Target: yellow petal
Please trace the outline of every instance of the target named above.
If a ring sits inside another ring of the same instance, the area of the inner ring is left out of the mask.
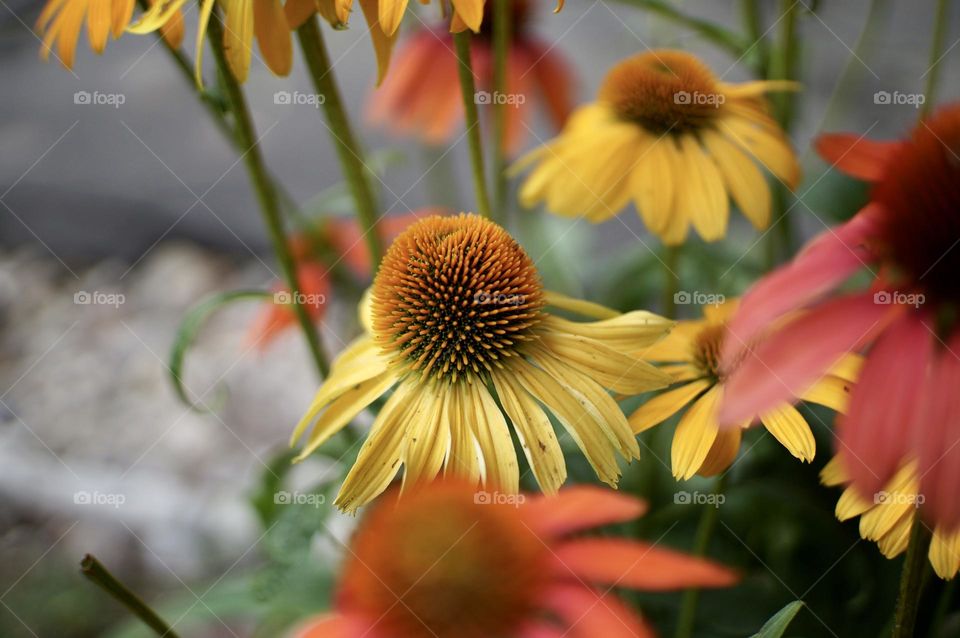
[[[87,19],[88,38],[92,49],[98,54],[102,53],[106,46],[107,40],[110,34],[110,29],[112,20],[111,11],[112,0],[89,0]]]
[[[728,98],[750,98],[759,96],[768,92],[785,91],[800,91],[803,87],[799,82],[788,80],[759,80],[736,84],[721,83],[720,87],[722,92]]]
[[[829,374],[840,378],[849,382],[855,382],[858,378],[864,362],[863,356],[855,353],[848,353],[835,364],[828,372]]]
[[[57,40],[57,56],[65,68],[72,68],[75,58],[75,52],[87,6],[86,0],[78,0],[73,2],[69,2],[58,15],[51,28],[50,32]]]
[[[703,379],[676,387],[653,397],[640,406],[629,418],[629,423],[634,433],[639,433],[663,422],[672,416],[713,385],[712,380]]]
[[[377,61],[378,71],[376,86],[380,85],[386,76],[390,63],[393,48],[397,35],[395,27],[392,31],[384,29],[382,21],[382,13],[378,13],[377,0],[360,0],[361,7],[368,25],[368,29]],[[388,0],[384,0],[381,4],[382,11],[382,5]]]
[[[214,8],[215,0],[203,0],[200,10],[195,48],[196,48],[196,57],[194,69],[195,81],[198,88],[203,88],[202,72],[203,50],[204,50],[203,43],[211,16]]]
[[[567,473],[563,454],[552,425],[547,415],[537,402],[520,386],[513,380],[508,372],[495,371],[492,375],[497,394],[504,409],[513,424],[530,467],[542,491],[547,494],[555,494],[566,479]]]
[[[178,12],[166,23],[160,28],[160,33],[169,46],[176,49],[181,46],[185,33],[185,26],[182,12]]]
[[[444,468],[444,474],[462,477],[475,485],[479,485],[481,474],[480,468],[482,460],[478,455],[478,443],[473,433],[473,428],[469,421],[472,417],[467,410],[465,394],[461,384],[453,384],[448,395],[448,415],[451,440],[449,452],[447,456]]]
[[[260,50],[263,55],[265,63],[272,72],[279,76],[285,76],[289,74],[292,67],[293,56],[292,41],[290,31],[284,10],[280,0],[254,0],[254,28]]]
[[[690,478],[699,471],[716,439],[719,431],[717,416],[721,394],[719,386],[714,386],[688,408],[678,425],[673,438],[671,452],[672,470],[675,478],[685,480]]]
[[[449,388],[441,389],[435,388],[431,391],[425,392],[423,414],[415,421],[409,423],[404,454],[403,488],[422,482],[433,480],[441,470],[450,441],[450,436],[448,405]]]
[[[849,397],[853,387],[852,383],[831,375],[828,375],[816,383],[801,395],[802,400],[825,406],[842,413],[846,411],[849,401]]]
[[[697,137],[690,134],[684,134],[679,137],[682,172],[686,183],[677,191],[675,204],[678,215],[690,218],[696,230],[704,240],[710,242],[719,240],[725,235],[729,213],[729,202],[722,177],[714,161],[705,154]]]
[[[680,188],[678,159],[672,138],[667,136],[656,140],[652,140],[640,154],[637,164],[630,176],[631,191],[636,208],[648,229],[654,234],[661,235],[669,225],[670,218],[674,215],[676,191]]]
[[[128,26],[126,30],[131,33],[138,34],[145,34],[150,33],[159,29],[171,19],[176,13],[180,12],[187,0],[157,0],[148,10],[141,14],[138,20]]]
[[[665,337],[640,350],[635,353],[644,359],[657,362],[689,362],[694,361],[695,351],[695,341],[700,332],[709,324],[705,321],[683,321],[677,323]]]
[[[863,498],[855,488],[847,488],[841,495],[835,507],[835,514],[838,520],[845,521],[865,513],[874,507],[874,503]]]
[[[843,484],[849,482],[849,477],[846,471],[843,467],[840,455],[833,457],[824,467],[820,473],[820,479],[822,484],[826,486],[834,486]]]
[[[456,13],[466,26],[476,33],[480,31],[484,10],[484,0],[452,0]]]
[[[379,4],[378,11],[379,23],[384,33],[388,35],[393,35],[397,30],[402,19],[409,0],[379,0],[377,4]]]
[[[643,360],[610,348],[599,342],[585,337],[560,333],[546,332],[541,337],[542,344],[551,354],[588,374],[604,387],[623,394],[634,395],[665,386],[671,381],[672,377]]]
[[[791,189],[795,189],[800,180],[800,167],[795,155],[782,134],[774,134],[756,123],[739,116],[722,117],[718,122],[720,129],[726,136],[751,154],[772,173],[780,179]]]
[[[625,352],[638,352],[651,345],[668,334],[675,323],[665,318],[646,311],[633,311],[610,319],[593,322],[574,322],[555,316],[548,316],[543,323],[545,328],[593,339],[613,349]]]
[[[742,428],[720,429],[716,438],[700,468],[698,474],[705,477],[714,476],[726,471],[735,460],[739,452],[742,436]]]
[[[754,162],[733,144],[716,132],[708,129],[702,135],[704,141],[722,175],[727,188],[741,211],[755,228],[762,230],[769,225],[771,213],[771,194],[765,178]]]
[[[467,411],[467,417],[474,429],[474,435],[482,452],[485,483],[496,489],[512,494],[519,492],[519,465],[506,420],[487,389],[478,382],[467,383],[467,391],[464,406]]]
[[[929,552],[929,558],[935,571],[940,578],[947,580],[952,579],[960,569],[960,532],[945,534],[938,528],[934,533]]]
[[[892,559],[905,551],[907,547],[913,520],[913,514],[908,511],[903,513],[891,528],[881,537],[877,541],[878,547],[883,555],[889,559]],[[861,518],[861,536],[863,527],[863,518]]]
[[[802,461],[809,462],[814,458],[816,446],[815,440],[809,426],[800,413],[791,405],[785,404],[762,415],[760,420],[766,428],[791,454]]]
[[[293,461],[299,462],[311,454],[351,421],[361,412],[391,388],[396,382],[396,377],[389,373],[385,373],[358,384],[337,397],[327,408],[316,422],[304,448]]]
[[[111,34],[114,39],[118,39],[124,32],[131,21],[136,2],[133,0],[112,0],[111,17]]]
[[[248,76],[252,52],[252,43],[254,28],[253,0],[227,0],[225,10],[226,17],[224,27],[224,52],[231,72],[238,82],[244,83]]]
[[[566,310],[588,317],[595,319],[606,319],[615,317],[620,315],[621,313],[605,306],[592,302],[571,297],[552,291],[545,291],[544,297],[547,304],[561,309]]]

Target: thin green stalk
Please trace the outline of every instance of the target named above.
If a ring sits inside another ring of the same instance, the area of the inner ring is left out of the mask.
[[[159,636],[166,638],[177,638],[177,634],[173,630],[162,618],[139,597],[111,574],[94,556],[86,554],[81,562],[81,574],[127,608],[134,615],[150,628]]]
[[[716,481],[713,494],[717,498],[715,504],[706,506],[702,514],[698,525],[693,552],[693,556],[702,557],[706,556],[712,536],[715,530],[719,517],[720,496],[724,493],[727,474],[721,474]],[[684,591],[675,638],[692,638],[695,624],[697,606],[699,599],[700,589],[691,588]]]
[[[737,60],[749,50],[750,42],[745,42],[743,38],[715,23],[688,15],[680,11],[671,3],[660,0],[621,0],[621,2],[646,9],[676,23],[681,24],[702,36],[707,40],[727,51]]]
[[[506,77],[511,35],[511,16],[509,0],[494,0],[493,49],[493,94],[501,96],[506,94]],[[493,102],[493,129],[495,144],[495,153],[493,174],[494,186],[493,203],[497,211],[506,211],[508,185],[506,172],[508,161],[506,151],[507,105],[505,100],[501,99]]]
[[[664,277],[664,284],[661,308],[664,317],[671,319],[676,318],[676,303],[680,280],[678,271],[680,259],[680,246],[665,246],[662,261]]]
[[[298,29],[297,34],[303,54],[316,90],[323,100],[323,108],[334,145],[356,206],[356,213],[364,233],[364,237],[370,252],[375,271],[383,255],[382,237],[377,228],[379,217],[377,202],[371,188],[362,150],[354,134],[344,106],[319,24],[316,17],[311,17]]]
[[[752,47],[751,51],[755,52],[754,57],[754,71],[757,77],[767,77],[769,58],[769,48],[764,33],[761,13],[758,0],[741,0],[741,11],[746,32]]]
[[[470,153],[471,166],[476,194],[477,210],[484,218],[492,219],[492,212],[486,186],[483,153],[476,97],[476,90],[470,52],[471,46],[470,40],[471,34],[465,31],[454,35],[461,89],[465,112],[465,120]]]
[[[303,332],[318,372],[324,378],[328,375],[329,367],[322,349],[319,336],[304,305],[294,259],[285,235],[278,192],[268,173],[260,150],[254,125],[242,89],[232,74],[227,63],[223,42],[223,27],[219,15],[212,15],[208,26],[209,38],[230,107],[236,122],[235,126],[238,143],[243,149],[243,158],[252,181],[275,253],[293,297],[292,307]]]
[[[894,618],[894,624],[892,638],[913,638],[920,598],[923,587],[924,573],[928,564],[927,556],[932,536],[930,530],[922,521],[920,516],[915,516],[905,559],[902,570],[897,606]]]
[[[928,115],[933,107],[936,99],[936,92],[940,75],[940,63],[943,55],[942,51],[946,36],[948,25],[948,18],[949,0],[939,0],[937,6],[934,25],[934,33],[931,44],[930,59],[926,76],[924,92],[925,100],[921,108],[921,117]]]

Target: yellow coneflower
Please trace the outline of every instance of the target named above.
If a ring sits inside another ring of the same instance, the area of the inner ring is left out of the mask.
[[[736,310],[737,301],[732,300],[713,306],[704,306],[704,320],[680,322],[665,339],[637,353],[642,358],[664,364],[661,369],[672,375],[674,384],[670,389],[650,399],[629,417],[629,422],[634,432],[642,432],[661,423],[689,405],[677,426],[672,445],[672,471],[678,479],[689,479],[695,474],[709,476],[721,473],[733,463],[740,449],[742,428],[720,429],[718,411],[724,392],[724,374],[719,367],[720,352],[727,334],[727,322]],[[795,457],[807,463],[815,456],[815,440],[807,422],[791,403],[784,403],[757,417],[763,426]],[[799,398],[840,411],[845,409],[849,388],[859,368],[859,359],[852,356],[845,359]],[[757,419],[751,419],[743,423],[743,428],[750,426]]]
[[[905,551],[909,542],[911,529],[920,506],[924,505],[924,496],[918,493],[920,488],[916,461],[903,464],[886,486],[874,495],[872,502],[864,497],[853,486],[848,486],[851,481],[849,475],[843,468],[841,457],[834,457],[821,471],[821,482],[828,486],[847,486],[836,505],[836,515],[839,520],[844,521],[860,516],[859,531],[862,538],[875,542],[883,555],[888,558],[894,558]],[[932,566],[939,577],[948,580],[953,578],[960,569],[960,530],[949,533],[938,525],[934,530],[928,556]]]
[[[224,13],[224,36],[223,46],[231,73],[240,82],[244,82],[248,75],[252,52],[252,39],[256,36],[264,62],[276,75],[285,76],[291,71],[293,56],[292,39],[284,6],[280,0],[226,0],[220,3]],[[160,29],[172,14],[180,11],[186,0],[158,0],[128,30],[133,33],[144,34]],[[196,83],[201,84],[202,46],[211,14],[215,4],[214,0],[203,0],[200,11],[196,44]]]
[[[697,57],[681,51],[656,50],[630,57],[614,67],[603,82],[596,102],[576,110],[560,135],[519,162],[514,170],[538,164],[520,189],[521,203],[530,208],[544,200],[549,212],[599,222],[614,217],[632,200],[648,228],[668,245],[683,243],[690,225],[707,241],[715,241],[726,235],[730,196],[753,225],[760,230],[770,224],[770,191],[757,161],[792,189],[800,182],[800,166],[785,134],[767,113],[764,92],[796,88],[794,83],[781,81],[755,81],[737,85],[721,82]]]
[[[56,56],[67,69],[72,68],[79,36],[86,17],[88,38],[92,50],[98,54],[103,52],[110,36],[117,39],[123,34],[131,20],[136,0],[49,0],[42,11],[35,27],[42,38],[41,58],[47,60],[56,43]],[[179,47],[184,33],[183,17],[179,10],[167,15],[165,20],[156,26],[168,43],[174,47]]]
[[[667,334],[673,322],[641,310],[620,315],[604,308],[607,319],[582,323],[546,314],[547,304],[576,311],[592,305],[544,291],[532,259],[504,229],[476,215],[464,214],[454,217],[428,217],[401,233],[388,250],[360,313],[366,331],[339,356],[291,439],[296,442],[314,425],[298,460],[309,455],[379,397],[391,391],[335,501],[341,509],[352,512],[385,490],[403,464],[405,485],[435,478],[441,472],[490,485],[509,494],[519,489],[519,468],[507,422],[511,422],[541,490],[554,494],[566,478],[565,460],[545,407],[559,420],[604,482],[615,486],[620,476],[617,452],[627,459],[638,458],[639,446],[610,390],[628,395],[663,387],[671,377],[630,352],[640,352]]]

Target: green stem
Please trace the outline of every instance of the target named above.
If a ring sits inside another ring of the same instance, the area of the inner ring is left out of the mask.
[[[670,3],[660,0],[620,0],[624,3],[632,5],[648,10],[676,23],[680,24],[694,31],[721,48],[729,52],[734,58],[738,59],[746,53],[750,46],[744,39],[721,26],[709,21],[690,16],[678,10]]]
[[[167,638],[177,638],[177,634],[173,630],[163,619],[140,598],[111,574],[94,556],[87,554],[81,562],[81,574],[126,607],[133,614],[158,635]]]
[[[679,287],[680,280],[678,271],[680,258],[680,246],[665,246],[662,259],[664,278],[664,286],[661,307],[663,316],[673,320],[676,316],[676,298]]]
[[[471,166],[476,194],[477,210],[484,218],[492,219],[492,213],[486,187],[483,153],[476,97],[476,90],[470,52],[471,45],[470,41],[471,35],[465,31],[454,35],[454,39],[458,61],[459,76],[465,112],[465,120],[470,153]]]
[[[212,15],[208,26],[209,38],[229,104],[235,118],[237,140],[243,151],[243,158],[252,181],[275,253],[293,297],[291,306],[302,329],[317,370],[323,379],[328,375],[329,367],[322,350],[319,337],[304,305],[294,260],[284,230],[278,192],[269,176],[260,150],[254,125],[242,90],[229,68],[223,43],[223,27],[219,15]]]
[[[741,11],[746,32],[751,42],[752,50],[756,52],[754,57],[755,61],[753,65],[756,76],[761,78],[767,76],[769,61],[769,48],[764,33],[758,0],[741,0]]]
[[[939,72],[943,46],[945,41],[948,25],[948,16],[949,0],[939,0],[937,6],[934,25],[934,34],[932,40],[929,62],[924,91],[925,99],[921,109],[921,117],[927,116],[934,105],[940,74]]]
[[[316,17],[312,17],[298,29],[297,35],[316,90],[323,99],[323,107],[333,142],[356,206],[356,213],[364,233],[375,271],[383,255],[382,237],[377,228],[379,217],[377,204],[369,182],[368,173],[361,149],[353,132],[344,106],[319,24]]]
[[[703,511],[698,526],[692,555],[699,557],[705,557],[719,518],[719,497],[714,505],[707,504]],[[698,604],[700,591],[694,587],[684,591],[675,638],[692,638],[696,617],[696,609]],[[724,493],[727,473],[719,475],[714,487],[714,496],[720,496]]]
[[[493,95],[505,95],[507,90],[506,81],[511,32],[509,0],[494,0],[493,49]],[[494,190],[493,201],[497,211],[506,211],[508,181],[506,173],[508,161],[506,151],[506,143],[507,103],[502,99],[493,102],[493,127],[495,144],[494,173]]]
[[[912,638],[923,587],[924,573],[928,563],[927,555],[932,536],[931,532],[923,522],[920,516],[916,515],[911,531],[908,547],[902,570],[897,606],[894,618],[894,624],[892,638]]]

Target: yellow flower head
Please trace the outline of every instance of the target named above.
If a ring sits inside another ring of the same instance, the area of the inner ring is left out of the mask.
[[[680,322],[666,339],[638,352],[639,357],[664,364],[661,369],[672,375],[674,385],[667,391],[650,399],[629,417],[633,431],[638,433],[660,424],[689,405],[677,425],[672,444],[672,469],[676,478],[686,480],[697,474],[709,476],[721,473],[731,465],[739,452],[742,428],[720,429],[718,411],[724,391],[724,375],[719,366],[720,352],[727,334],[727,322],[736,310],[736,301],[728,301],[717,305],[704,307],[704,320]],[[758,417],[761,423],[792,455],[807,462],[815,456],[815,440],[809,426],[798,410],[787,402]],[[859,368],[859,359],[851,354],[799,398],[840,411],[845,409],[849,388]],[[756,420],[752,419],[743,424],[744,429]]]
[[[919,494],[919,481],[916,462],[906,462],[883,489],[870,497],[866,497],[849,485],[850,479],[842,464],[840,457],[834,457],[821,471],[821,482],[828,486],[846,486],[836,506],[836,515],[839,520],[844,521],[860,516],[859,531],[862,538],[875,542],[883,555],[891,559],[906,551],[918,510],[924,503],[923,495]],[[934,529],[928,557],[938,577],[948,580],[953,578],[960,569],[960,531],[949,533],[938,527]]]
[[[632,200],[648,228],[669,245],[683,243],[691,225],[707,241],[716,241],[726,235],[730,197],[756,228],[766,228],[770,218],[770,191],[757,162],[792,189],[800,179],[800,167],[784,133],[767,113],[764,92],[796,88],[792,82],[760,81],[737,85],[721,82],[697,57],[681,51],[655,50],[623,60],[607,74],[596,101],[577,110],[558,137],[521,160],[513,170],[537,164],[521,188],[520,201],[529,208],[543,201],[552,213],[599,222],[614,217]]]
[[[455,217],[428,217],[407,228],[390,246],[360,313],[366,331],[337,358],[330,374],[292,436],[295,443],[313,425],[299,460],[309,455],[379,397],[391,391],[336,500],[338,507],[352,512],[382,492],[404,465],[404,485],[435,479],[441,472],[510,493],[518,491],[520,474],[508,424],[512,424],[535,477],[544,492],[554,493],[566,479],[564,458],[548,414],[552,413],[581,449],[602,481],[615,486],[620,476],[617,453],[628,459],[639,457],[639,447],[623,413],[607,390],[630,395],[665,386],[671,377],[630,352],[640,352],[666,335],[673,323],[640,310],[623,314],[544,291],[532,259],[504,229],[476,215],[462,214]],[[606,317],[601,321],[581,323],[546,314],[546,305]]]
[[[98,54],[103,52],[110,36],[117,40],[130,23],[136,0],[48,0],[35,26],[42,39],[41,58],[46,61],[56,44],[56,56],[67,69],[72,68],[79,36],[86,17],[88,38],[92,50]],[[179,47],[183,37],[184,29],[182,14],[178,11],[169,14],[157,27],[170,46]]]

